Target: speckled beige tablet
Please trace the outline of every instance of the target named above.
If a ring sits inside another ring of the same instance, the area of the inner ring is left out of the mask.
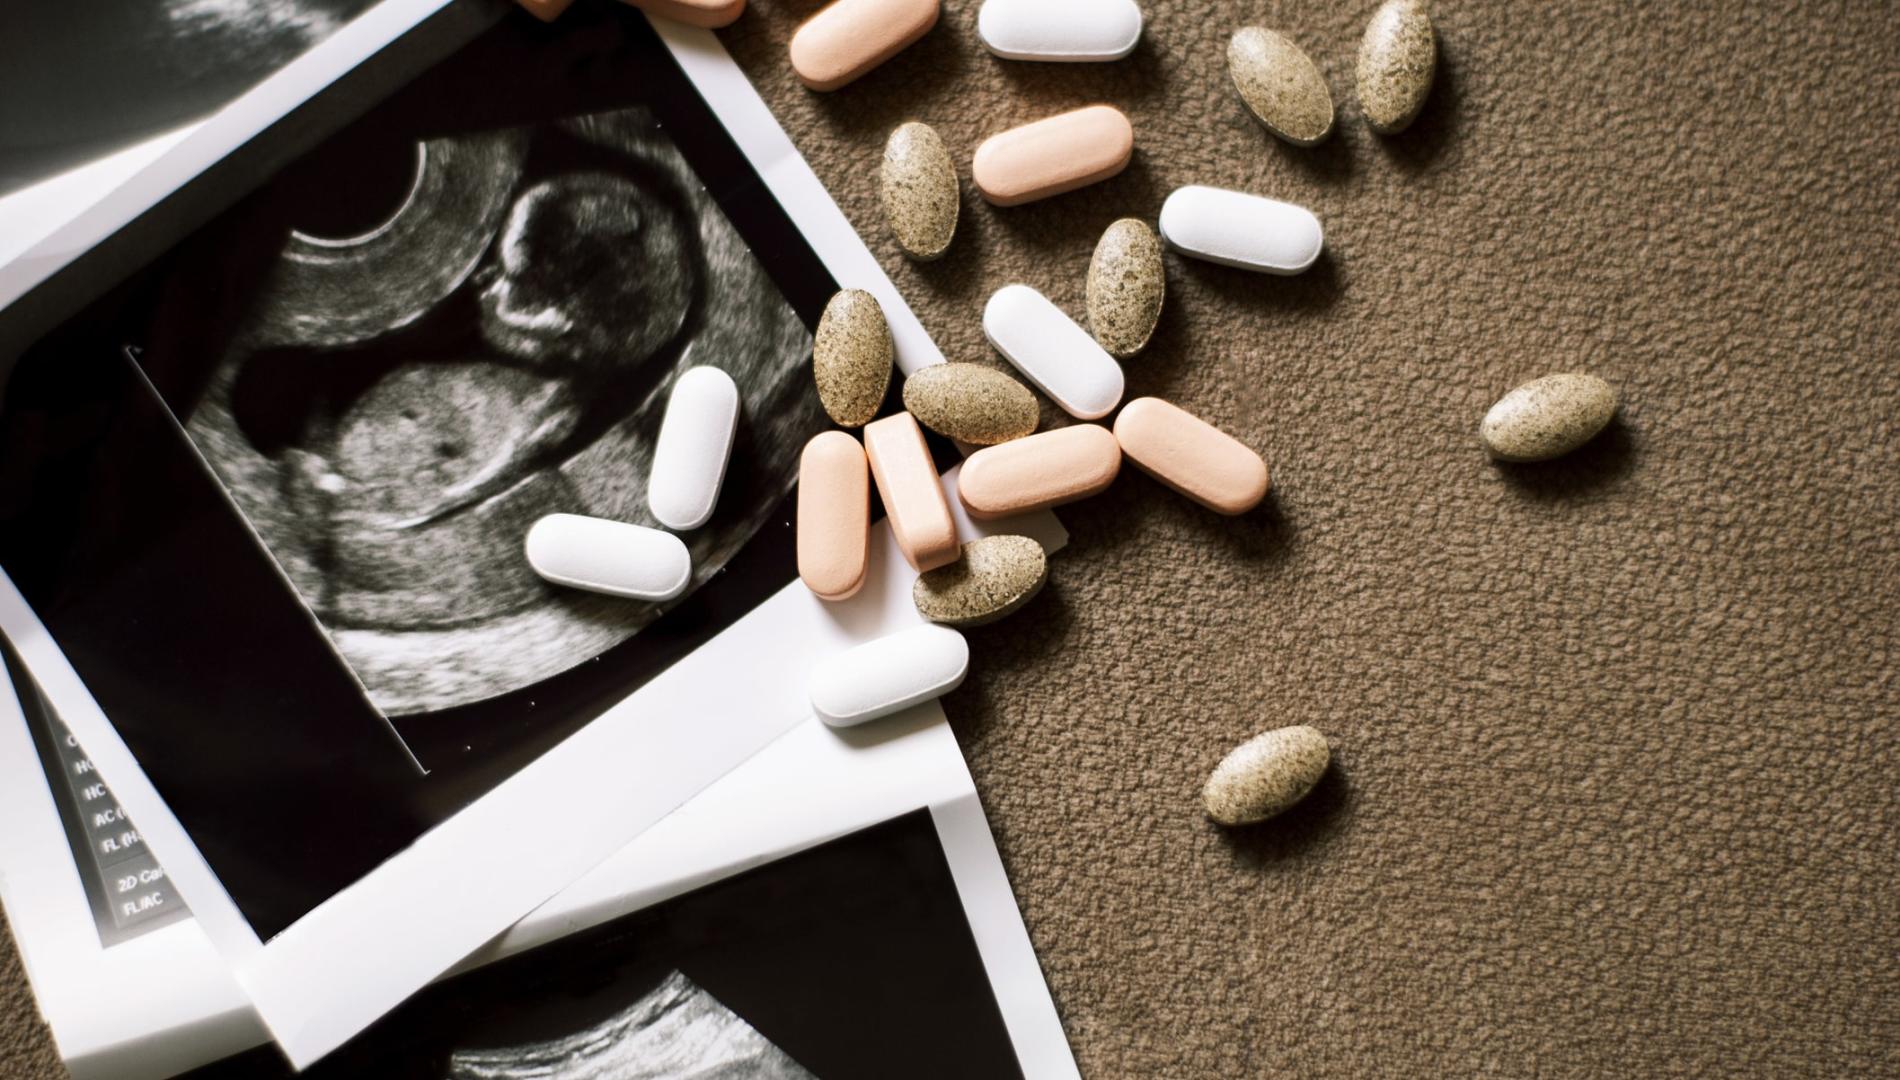
[[[1115,421],[1114,434],[1123,452],[1132,463],[1158,481],[1219,514],[1237,515],[1257,506],[1268,490],[1269,476],[1265,462],[1256,452],[1207,422],[1170,403],[1157,398],[1145,397],[1128,402]]]
[[[864,428],[865,451],[894,536],[907,562],[918,571],[927,570],[953,562],[959,556],[956,528],[920,427],[908,412],[900,412],[872,422]]]
[[[857,593],[864,582],[868,558],[869,476],[864,448],[849,434],[836,430],[820,433],[807,443],[801,456],[798,484],[796,551],[799,577],[816,596],[829,601],[843,600]]]
[[[1098,424],[1076,424],[979,450],[967,458],[958,474],[958,498],[973,519],[989,520],[1061,505],[1100,493],[1112,483],[1120,469],[1122,454],[1118,441],[1108,429]]]
[[[962,544],[959,560],[920,575],[913,584],[912,599],[921,615],[933,622],[959,628],[980,626],[997,621],[1019,610],[1038,594],[1047,580],[1047,557],[1037,540],[1022,536],[994,535]]]
[[[1609,424],[1618,406],[1618,392],[1602,378],[1583,373],[1560,373],[1533,380],[1507,393],[1486,414],[1480,426],[1480,440],[1494,458],[1516,462],[1542,461],[1569,453],[1593,438]]]
[[[954,163],[939,134],[927,124],[911,120],[894,129],[886,143],[880,171],[879,195],[886,222],[903,252],[912,259],[928,261],[942,257],[953,239],[960,214],[960,193]]]
[[[923,36],[936,24],[939,13],[939,0],[837,0],[811,17],[796,30],[790,42],[790,60],[795,73],[809,89],[829,92],[846,85],[887,60]]]
[[[1435,33],[1425,5],[1419,0],[1388,0],[1373,14],[1361,43],[1356,66],[1356,88],[1361,110],[1368,125],[1378,134],[1389,135],[1404,131],[1420,113],[1430,92],[1435,73],[1436,59]]]
[[[1307,796],[1322,778],[1331,760],[1326,736],[1309,726],[1292,726],[1265,732],[1236,747],[1216,766],[1203,787],[1203,804],[1210,819],[1228,826],[1251,824],[1279,814]]]
[[[1127,166],[1133,147],[1133,126],[1121,111],[1109,105],[1095,105],[1039,120],[992,136],[979,146],[972,162],[972,179],[984,198],[997,206],[1012,206],[1059,194],[1113,177]]]
[[[629,4],[655,15],[691,25],[708,28],[722,28],[734,22],[744,11],[747,0],[624,0]]]

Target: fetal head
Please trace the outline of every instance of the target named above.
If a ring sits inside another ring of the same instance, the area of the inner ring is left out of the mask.
[[[543,181],[521,192],[507,217],[481,298],[483,333],[492,346],[525,362],[604,371],[631,358],[645,358],[681,331],[691,305],[696,270],[691,237],[677,209],[630,179],[599,173],[582,173]]]

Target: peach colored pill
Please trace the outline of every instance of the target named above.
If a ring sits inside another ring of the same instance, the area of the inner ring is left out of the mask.
[[[1053,116],[994,135],[979,145],[972,162],[972,177],[981,194],[994,205],[1012,206],[1066,192],[1112,177],[1125,169],[1133,149],[1133,131],[1130,121],[1120,110],[1108,105],[1096,105]]]
[[[722,28],[734,22],[744,11],[746,0],[624,0],[629,4],[655,15],[691,25],[708,28]]]
[[[1236,515],[1255,507],[1264,497],[1269,487],[1268,467],[1259,455],[1228,434],[1172,404],[1158,398],[1144,397],[1128,402],[1115,421],[1114,434],[1127,458],[1149,476],[1219,514]]]
[[[806,444],[800,460],[796,536],[798,574],[812,592],[823,600],[842,600],[856,593],[864,582],[868,556],[869,488],[866,455],[857,440],[845,432],[833,430],[817,435]]]
[[[866,455],[894,537],[908,563],[921,572],[954,562],[959,554],[956,528],[919,425],[907,411],[868,423],[863,430]]]
[[[835,90],[862,76],[923,36],[934,26],[939,16],[940,0],[837,0],[805,21],[795,32],[790,43],[790,60],[795,73],[808,88],[819,91]]]
[[[1079,424],[1040,433],[979,450],[965,460],[958,477],[958,497],[973,519],[987,520],[1061,505],[1100,493],[1112,483],[1119,471],[1122,455],[1119,443],[1106,427],[1095,424]]]

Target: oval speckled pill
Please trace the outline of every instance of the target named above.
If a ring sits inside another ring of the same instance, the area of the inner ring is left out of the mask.
[[[974,627],[997,621],[1019,610],[1038,594],[1047,579],[1047,558],[1040,544],[1031,538],[1011,535],[995,535],[964,543],[958,561],[920,575],[913,584],[913,601],[919,612],[932,622],[961,628]]]
[[[1493,457],[1506,461],[1529,462],[1546,460],[1571,452],[1593,438],[1609,424],[1618,406],[1618,393],[1609,383],[1591,374],[1563,373],[1537,378],[1514,389],[1489,409],[1480,426],[1480,440]]]
[[[937,23],[940,0],[837,0],[808,19],[794,32],[788,49],[795,75],[810,89],[821,91],[835,90],[862,76],[922,37]]]
[[[1110,430],[1098,424],[1076,424],[977,451],[965,460],[957,476],[959,500],[974,520],[990,520],[1066,504],[1105,491],[1118,475],[1123,452]]]
[[[938,133],[926,123],[910,121],[895,128],[887,140],[881,164],[879,194],[886,222],[905,255],[926,262],[943,256],[954,237],[960,214],[960,192],[954,164]]]
[[[1146,397],[1130,401],[1117,417],[1113,431],[1125,456],[1144,472],[1165,485],[1217,513],[1234,516],[1253,508],[1264,498],[1269,486],[1268,468],[1260,456],[1241,442],[1191,413],[1158,398]]]
[[[1208,817],[1227,826],[1251,824],[1279,814],[1307,796],[1323,776],[1331,758],[1325,735],[1306,725],[1270,730],[1238,746],[1219,762],[1204,785],[1203,802]]]
[[[1316,261],[1323,247],[1323,232],[1317,218],[1303,207],[1241,192],[1194,185],[1176,189],[1165,201],[1158,220],[1162,238],[1180,253],[1228,266],[1282,275],[1302,273]]]
[[[901,395],[906,409],[926,428],[952,439],[979,446],[988,446],[1018,439],[1034,432],[1039,419],[1039,408],[1032,391],[1002,372],[974,363],[944,363],[921,368],[906,378]]]
[[[1012,365],[1063,409],[1079,419],[1092,420],[1109,414],[1120,401],[1124,387],[1123,371],[1114,359],[1084,330],[1043,295],[1027,285],[1012,284],[999,289],[986,304],[982,324],[986,338]]]
[[[1133,150],[1133,126],[1121,111],[1109,105],[1095,105],[1039,120],[992,136],[979,146],[972,160],[972,179],[982,196],[996,206],[1014,206],[1066,192],[1113,177],[1125,169]]]
[[[1356,68],[1356,88],[1361,110],[1369,126],[1378,134],[1391,135],[1402,131],[1412,123],[1427,101],[1435,74],[1436,50],[1435,33],[1424,4],[1418,0],[1387,0],[1370,19],[1358,53]]]
[[[1330,91],[1318,67],[1299,47],[1282,35],[1261,27],[1244,27],[1233,35],[1228,46],[1229,75],[1246,108],[1271,132],[1293,145],[1312,146],[1324,141],[1334,128],[1334,107]]]
[[[598,518],[564,513],[545,516],[531,526],[524,545],[529,565],[544,579],[554,584],[628,598],[657,602],[673,599],[683,592],[691,578],[691,559],[686,546],[677,536],[661,530]]]
[[[958,631],[945,626],[927,624],[890,634],[830,657],[815,667],[808,689],[813,709],[826,724],[836,727],[853,726],[890,715],[953,691],[963,680],[968,668],[968,643]]]
[[[1159,319],[1165,296],[1165,277],[1160,246],[1153,231],[1140,219],[1126,218],[1115,221],[1105,230],[1093,253],[1086,281],[1086,309],[1092,334],[1105,350],[1120,360],[1139,353],[1149,343]]]
[[[896,355],[890,329],[876,298],[865,290],[847,289],[836,292],[823,310],[814,338],[813,373],[821,405],[834,422],[845,427],[859,427],[873,419],[886,396]]]
[[[977,25],[979,38],[990,52],[1004,59],[1065,62],[1110,61],[1127,56],[1137,46],[1143,26],[1142,12],[1134,0],[985,0],[979,11]]]

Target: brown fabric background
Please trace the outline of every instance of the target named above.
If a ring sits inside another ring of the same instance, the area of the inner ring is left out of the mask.
[[[951,359],[997,364],[978,326],[990,290],[1024,280],[1078,314],[1093,241],[1116,216],[1154,217],[1168,190],[1191,181],[1250,190],[1310,206],[1327,227],[1327,256],[1303,278],[1261,277],[1169,256],[1168,304],[1154,345],[1126,366],[1130,393],[1167,396],[1260,448],[1275,472],[1267,506],[1237,521],[1203,512],[1130,470],[1106,496],[1062,511],[1073,536],[1044,595],[1013,620],[973,633],[973,675],[948,702],[1084,1073],[1093,1077],[1456,1075],[1860,1075],[1900,1073],[1900,808],[1894,708],[1900,481],[1896,450],[1900,40],[1888,4],[1437,3],[1441,72],[1423,118],[1402,137],[1372,137],[1352,105],[1352,59],[1371,4],[1147,1],[1144,43],[1119,64],[1054,66],[995,61],[975,39],[975,0],[954,0],[927,38],[869,77],[831,96],[805,92],[785,66],[785,40],[816,3],[758,0],[724,38]],[[1137,159],[1114,181],[1026,208],[989,209],[968,186],[968,155],[987,133],[1096,100],[1118,104],[1135,121]],[[1626,394],[1620,424],[1569,461],[1508,469],[1488,463],[1473,435],[1485,407],[1522,379],[1570,368],[1603,374]],[[1200,817],[1198,785],[1227,747],[1261,728],[1315,724],[1334,739],[1336,766],[1313,798],[1279,821],[1227,834]],[[936,124],[965,170],[964,223],[943,263],[909,265],[881,229],[874,185],[884,134],[907,117]],[[1223,70],[1226,36],[1248,22],[1288,32],[1326,72],[1340,109],[1338,134],[1316,150],[1282,146],[1242,111]],[[5,1065],[34,1076],[51,1062],[11,955],[0,955]]]

